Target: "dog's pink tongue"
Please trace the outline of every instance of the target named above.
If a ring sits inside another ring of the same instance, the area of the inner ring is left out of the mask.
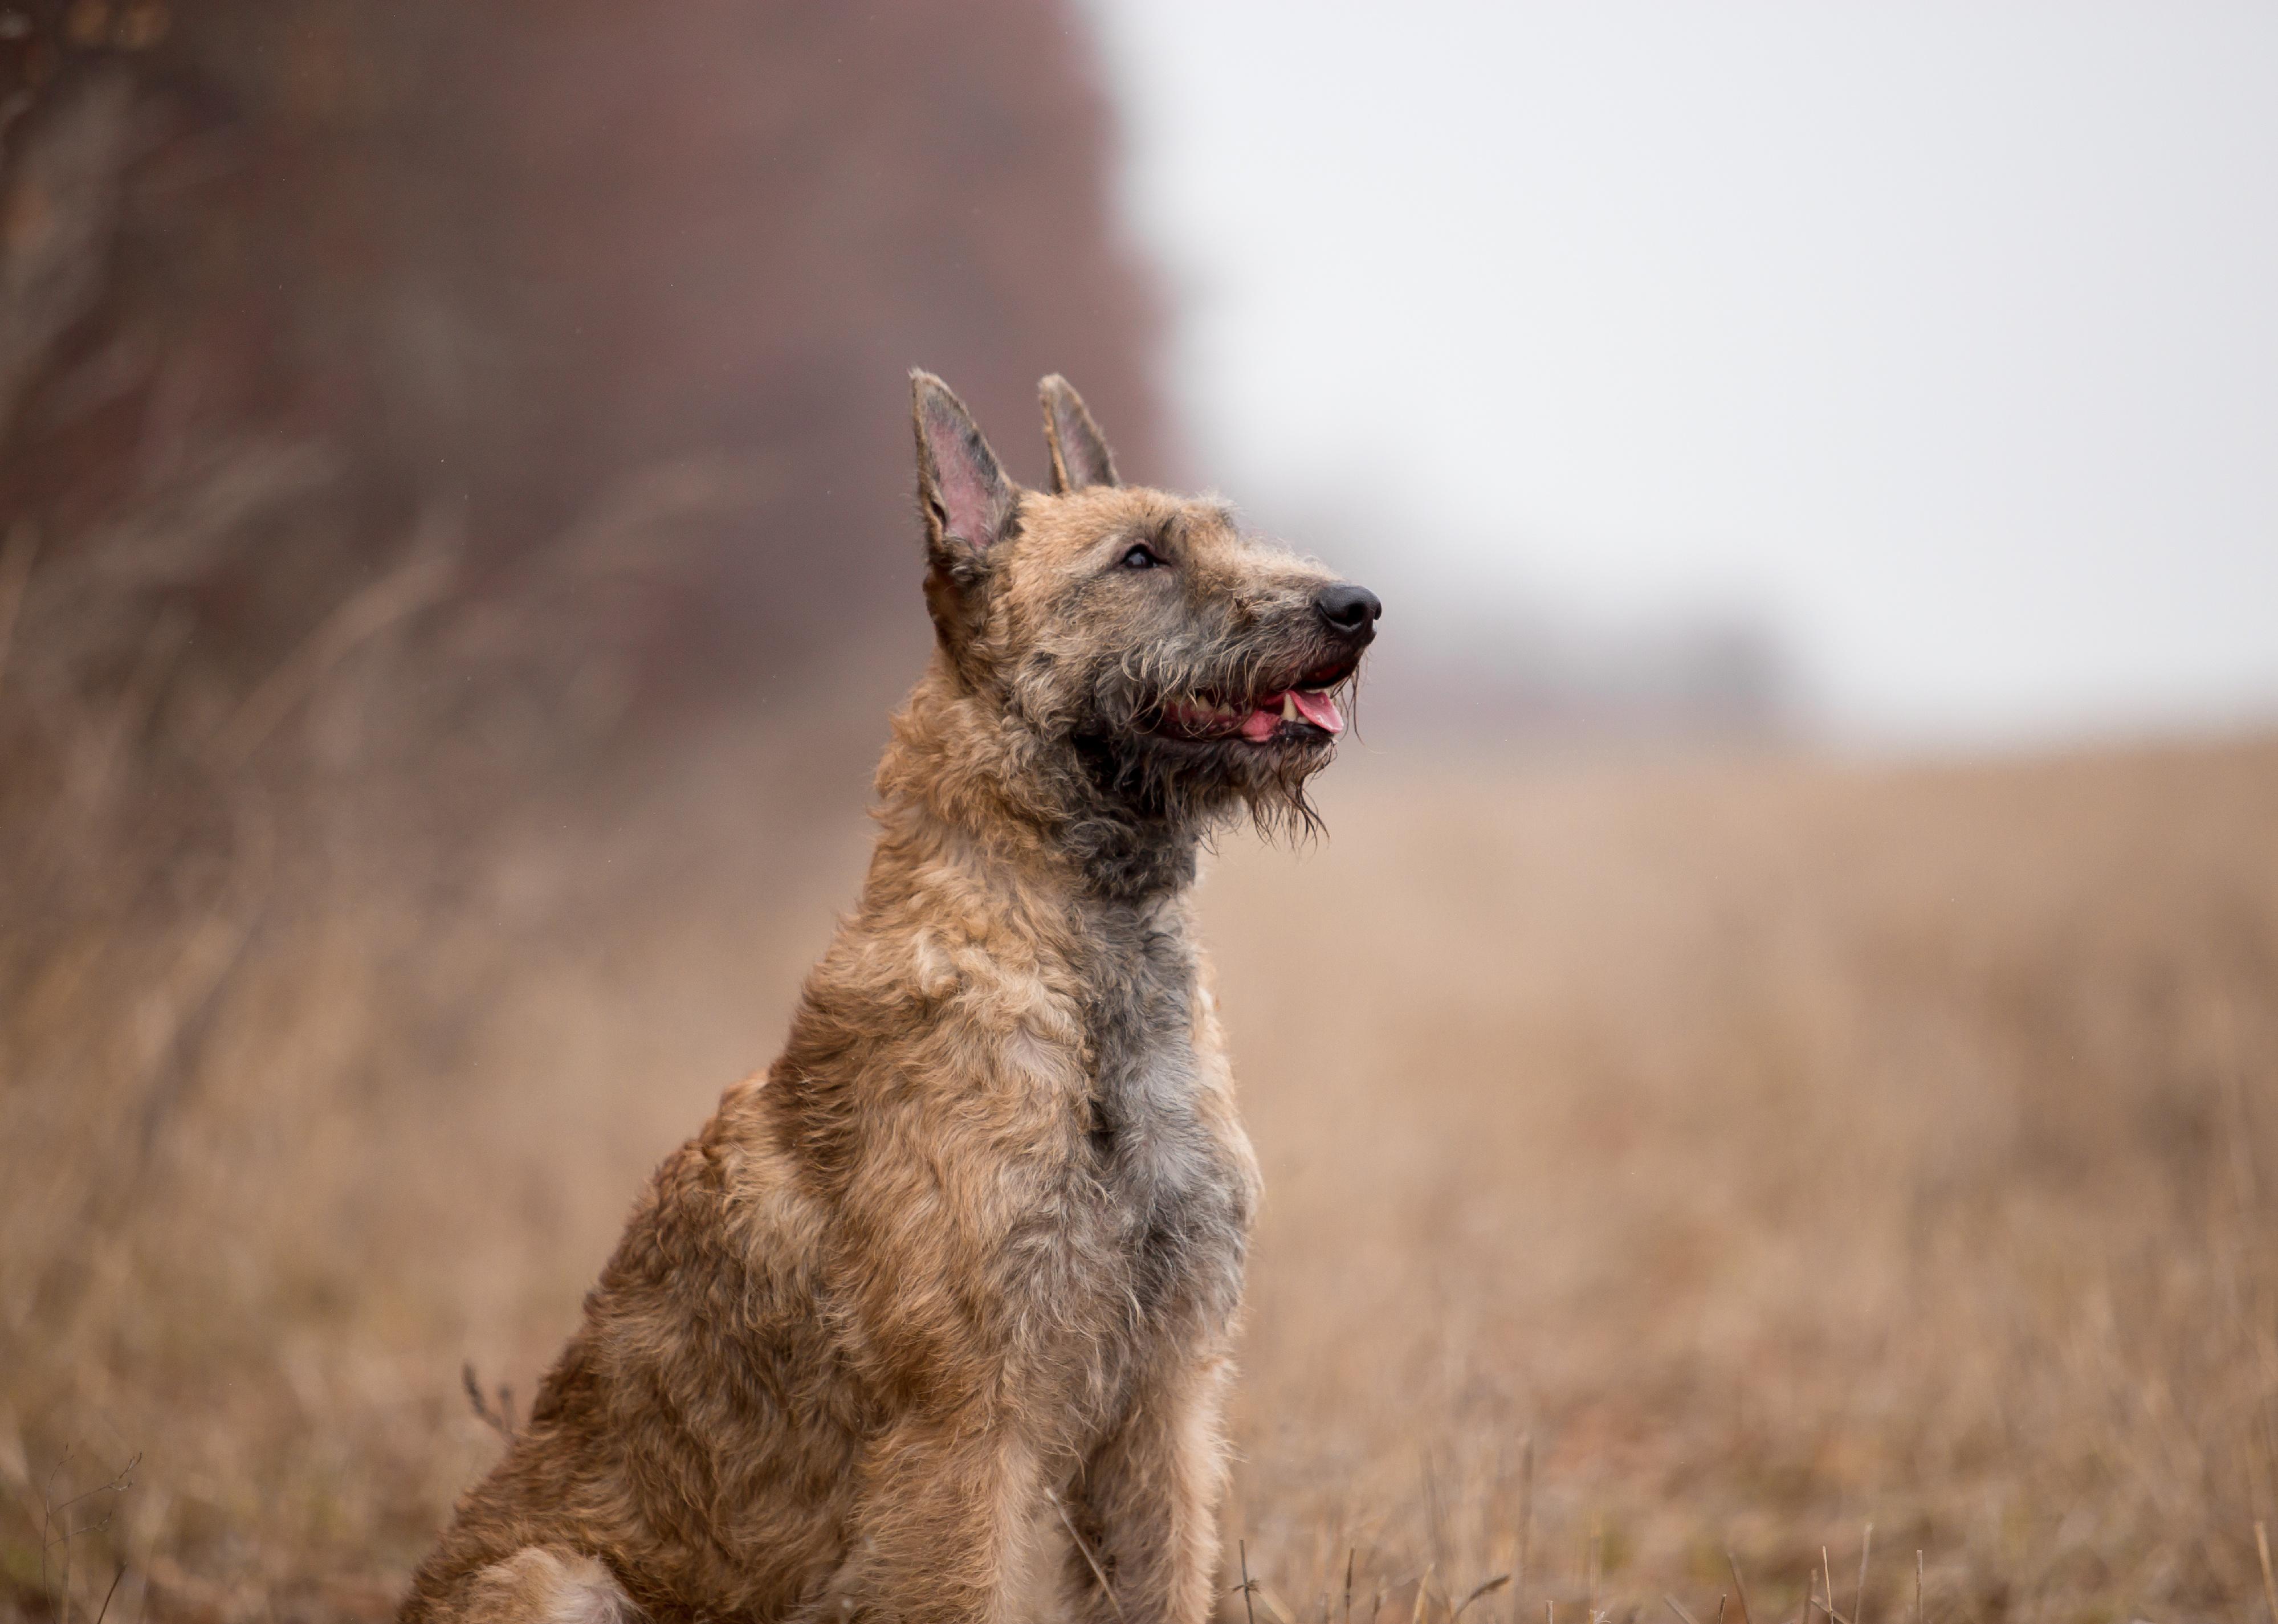
[[[1254,743],[1263,743],[1273,736],[1280,722],[1280,695],[1271,696],[1270,705],[1263,702],[1246,717],[1240,729],[1242,736]]]
[[[1333,698],[1326,691],[1309,692],[1303,690],[1293,690],[1289,695],[1297,711],[1309,721],[1334,736],[1341,734],[1344,727],[1344,721]]]

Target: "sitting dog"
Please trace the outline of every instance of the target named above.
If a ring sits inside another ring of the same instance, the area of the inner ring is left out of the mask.
[[[934,657],[898,715],[876,780],[878,840],[859,904],[806,983],[784,1052],[766,1074],[730,1088],[714,1118],[654,1174],[524,1427],[418,1572],[401,1622],[877,1619],[987,1624],[1051,1612],[1102,1624],[1201,1624],[1211,1606],[1223,1468],[1219,1415],[1259,1175],[1237,1113],[1189,896],[1201,843],[1242,813],[1270,832],[1311,826],[1306,782],[1329,760],[1380,607],[1372,593],[1239,531],[1224,506],[1126,485],[1080,398],[1058,377],[1042,384],[1051,491],[1013,484],[957,397],[922,371],[912,382]]]

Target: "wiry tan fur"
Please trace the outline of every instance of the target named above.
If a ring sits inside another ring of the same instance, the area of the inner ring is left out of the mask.
[[[1188,896],[1198,843],[1233,812],[1273,823],[1306,817],[1302,786],[1330,753],[1326,734],[1262,745],[1166,728],[1165,705],[1188,695],[1265,695],[1307,673],[1348,681],[1366,635],[1335,636],[1313,605],[1329,574],[1239,534],[1220,506],[1123,486],[1082,403],[1057,378],[1043,389],[1055,492],[1014,487],[947,389],[921,373],[913,382],[936,658],[898,716],[877,779],[879,838],[860,903],[806,984],[785,1051],[766,1075],[731,1087],[711,1122],[657,1170],[523,1430],[489,1477],[466,1495],[401,1611],[402,1624],[715,1618],[992,1621],[1034,1615],[1197,1624],[1210,1608],[1223,1468],[1219,1421],[1258,1173],[1241,1126]]]

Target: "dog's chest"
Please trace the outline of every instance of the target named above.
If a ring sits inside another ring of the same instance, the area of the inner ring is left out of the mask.
[[[1177,925],[1135,912],[1104,917],[1093,939],[1087,1015],[1094,1063],[1089,1130],[1095,1173],[1118,1250],[1129,1269],[1132,1293],[1144,1312],[1230,1314],[1238,1297],[1249,1219],[1246,1175],[1239,1149],[1227,1141],[1224,1100],[1210,1097],[1222,1085],[1218,1056],[1199,1053],[1196,1043],[1199,966],[1191,945]]]

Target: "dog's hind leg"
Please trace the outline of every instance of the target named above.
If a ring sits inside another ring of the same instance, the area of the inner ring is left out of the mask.
[[[530,1546],[472,1574],[450,1612],[456,1624],[643,1624],[645,1617],[608,1569],[593,1557],[560,1547]]]

